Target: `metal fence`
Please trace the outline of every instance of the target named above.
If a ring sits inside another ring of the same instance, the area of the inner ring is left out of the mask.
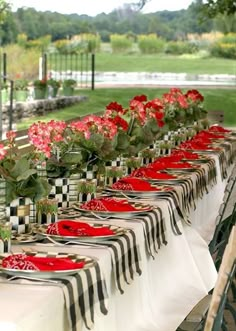
[[[84,88],[90,88],[94,89],[94,85],[95,55],[90,53],[74,54],[68,54],[48,53],[44,53],[42,59],[42,77],[49,77],[58,80],[72,79],[76,80],[79,87]]]

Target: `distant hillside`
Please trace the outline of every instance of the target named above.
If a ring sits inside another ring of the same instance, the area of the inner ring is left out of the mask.
[[[179,39],[185,36],[189,33],[200,33],[209,32],[216,27],[217,21],[210,20],[206,20],[200,23],[199,8],[198,2],[202,0],[196,0],[196,2],[190,5],[188,9],[176,11],[163,11],[154,13],[144,14],[133,11],[128,6],[121,10],[116,10],[108,14],[100,14],[95,17],[91,17],[87,15],[82,15],[74,14],[66,15],[55,12],[48,11],[44,12],[37,11],[32,8],[20,8],[15,12],[10,14],[5,22],[0,29],[0,33],[2,44],[12,43],[17,40],[17,35],[23,33],[27,35],[29,39],[33,40],[46,35],[51,35],[53,41],[63,39],[67,39],[74,35],[87,32],[99,33],[104,42],[109,41],[109,34],[124,34],[128,33],[133,35],[155,33],[168,40],[172,40]],[[222,21],[220,27],[222,30]],[[234,27],[236,30],[236,23]]]

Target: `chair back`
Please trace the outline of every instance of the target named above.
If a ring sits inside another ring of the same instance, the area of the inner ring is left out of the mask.
[[[229,288],[235,274],[236,264],[236,226],[234,225],[231,230],[228,242],[225,249],[220,267],[216,284],[212,294],[212,297],[207,315],[207,317],[205,322],[204,331],[217,331],[221,329],[223,318],[223,314],[227,296]]]
[[[218,215],[216,219],[216,226],[213,237],[209,245],[209,249],[212,256],[218,255],[219,261],[216,265],[217,269],[218,269],[226,244],[228,240],[229,234],[233,225],[235,224],[236,210],[236,205],[233,204],[234,198],[234,192],[236,188],[236,166],[235,166],[230,177],[229,176],[228,182],[226,186],[222,204],[219,209]],[[220,254],[218,253],[220,249]]]

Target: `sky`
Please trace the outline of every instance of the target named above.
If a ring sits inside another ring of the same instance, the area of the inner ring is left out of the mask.
[[[133,3],[137,0],[75,0],[9,0],[9,2],[13,4],[12,8],[14,12],[17,8],[26,7],[30,7],[34,8],[38,11],[47,11],[57,12],[65,14],[70,14],[75,13],[80,15],[85,14],[91,16],[95,16],[100,13],[104,12],[109,13],[114,9],[120,7],[125,3]],[[160,11],[165,10],[174,10],[187,9],[193,0],[150,0],[145,6],[142,12],[145,13]]]

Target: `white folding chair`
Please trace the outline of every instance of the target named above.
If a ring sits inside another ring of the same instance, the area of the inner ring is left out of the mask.
[[[227,297],[230,286],[235,275],[236,263],[236,226],[233,226],[230,234],[228,242],[225,249],[220,267],[216,284],[212,293],[204,297],[193,309],[187,316],[181,324],[177,330],[191,331],[195,331],[199,330],[206,331],[213,331],[228,330],[223,318],[225,306],[227,305]],[[230,311],[236,323],[235,311],[232,309]]]

